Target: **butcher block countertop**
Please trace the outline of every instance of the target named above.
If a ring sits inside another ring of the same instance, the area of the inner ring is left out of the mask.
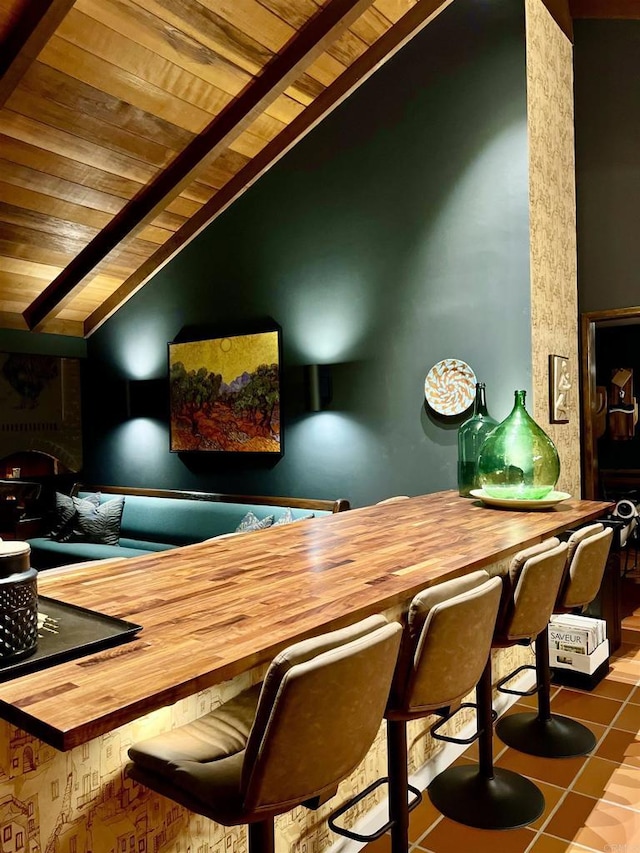
[[[211,541],[143,557],[40,573],[39,594],[143,625],[143,630],[130,642],[0,684],[0,716],[60,750],[70,749],[156,709],[224,681],[270,660],[278,651],[293,642],[347,624],[407,601],[423,587],[491,564],[552,535],[593,520],[606,513],[611,504],[570,499],[546,511],[515,511],[490,508],[446,491]]]

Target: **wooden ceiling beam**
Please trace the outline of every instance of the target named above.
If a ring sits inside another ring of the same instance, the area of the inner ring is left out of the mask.
[[[373,0],[329,0],[309,22],[301,28],[285,47],[268,62],[261,74],[248,84],[235,100],[231,101],[183,151],[127,204],[111,221],[69,264],[63,271],[31,304],[23,314],[29,328],[37,330],[46,319],[64,306],[88,274],[121,242],[163,211],[169,202],[178,196],[204,166],[221,153],[325,50],[327,46],[357,19]]]
[[[71,337],[84,337],[84,327],[82,321],[56,318],[47,324],[45,331],[50,334],[56,334]],[[22,314],[17,312],[4,310],[0,306],[0,329],[13,329],[17,330],[28,331],[27,327]]]
[[[0,309],[0,328],[5,329],[11,329],[28,330],[22,314],[13,311],[9,311]]]
[[[193,216],[119,287],[85,322],[85,338],[95,331],[150,279],[260,177],[357,88],[450,4],[454,0],[420,0],[400,20],[355,61],[270,143],[264,148],[235,175]]]
[[[19,19],[10,31],[8,36],[0,46],[0,109],[7,100],[42,49],[74,4],[75,0],[39,0],[39,2],[26,4]]]
[[[640,0],[570,0],[570,8],[573,19],[586,18],[615,19],[620,19],[635,20],[640,19]]]

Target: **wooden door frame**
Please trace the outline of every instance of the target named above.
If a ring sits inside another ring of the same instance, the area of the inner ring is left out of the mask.
[[[580,317],[580,382],[582,401],[582,491],[584,499],[596,499],[598,480],[598,464],[597,441],[594,437],[592,413],[595,406],[596,372],[596,358],[595,335],[597,325],[602,322],[621,320],[637,320],[640,324],[640,306],[621,309],[613,309],[582,313]]]

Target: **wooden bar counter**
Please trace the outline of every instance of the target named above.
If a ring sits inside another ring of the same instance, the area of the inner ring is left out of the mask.
[[[227,537],[144,557],[40,573],[40,594],[144,625],[141,633],[131,642],[0,684],[0,717],[60,750],[69,750],[161,707],[236,676],[270,660],[277,651],[295,641],[405,603],[422,587],[495,563],[522,548],[602,516],[611,504],[571,499],[545,511],[508,511],[489,508],[448,491],[361,509],[248,534]]]

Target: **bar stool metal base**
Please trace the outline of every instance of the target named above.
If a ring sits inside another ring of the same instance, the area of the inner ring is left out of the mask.
[[[596,738],[586,726],[569,718],[551,713],[551,673],[549,665],[549,649],[548,632],[545,628],[536,638],[536,679],[538,687],[538,712],[517,713],[503,717],[497,724],[495,728],[496,733],[505,744],[526,754],[554,758],[561,758],[585,755],[592,751],[596,744]]]
[[[388,775],[375,781],[328,816],[328,826],[336,833],[356,841],[369,842],[376,840],[390,830],[391,834],[391,853],[408,853],[409,814],[422,800],[422,792],[408,781],[406,720],[387,720],[387,753]],[[389,820],[370,834],[357,833],[335,823],[335,819],[349,810],[381,785],[388,785],[388,806]],[[409,793],[413,794],[413,800],[408,800]]]
[[[359,833],[337,824],[335,819],[340,817],[364,799],[381,785],[391,785],[389,777],[385,776],[376,780],[346,802],[339,808],[330,813],[328,817],[328,826],[335,833],[356,841],[369,843],[378,839],[395,826],[396,821],[390,819],[378,828],[369,834]],[[422,792],[413,785],[407,785],[407,790],[415,796],[406,806],[406,816],[422,802]]]
[[[543,812],[545,804],[544,796],[534,783],[522,775],[509,770],[493,767],[493,723],[491,661],[490,655],[476,689],[479,764],[470,766],[452,766],[435,777],[427,789],[431,802],[445,816],[460,823],[477,828],[499,830],[523,827],[535,821]]]
[[[552,715],[547,719],[541,719],[537,712],[513,714],[502,718],[496,725],[496,733],[505,744],[524,753],[542,757],[571,757],[585,755],[591,752],[596,744],[596,737],[587,727],[578,722],[564,716]]]
[[[486,778],[476,766],[456,766],[443,771],[432,781],[427,790],[431,802],[446,817],[471,827],[496,830],[511,829],[527,826],[542,814],[545,804],[543,794],[531,781],[517,773],[500,768],[495,768],[493,778]]]
[[[274,853],[275,849],[274,830],[274,818],[269,818],[265,820],[248,824],[247,828],[248,840],[248,853]]]

